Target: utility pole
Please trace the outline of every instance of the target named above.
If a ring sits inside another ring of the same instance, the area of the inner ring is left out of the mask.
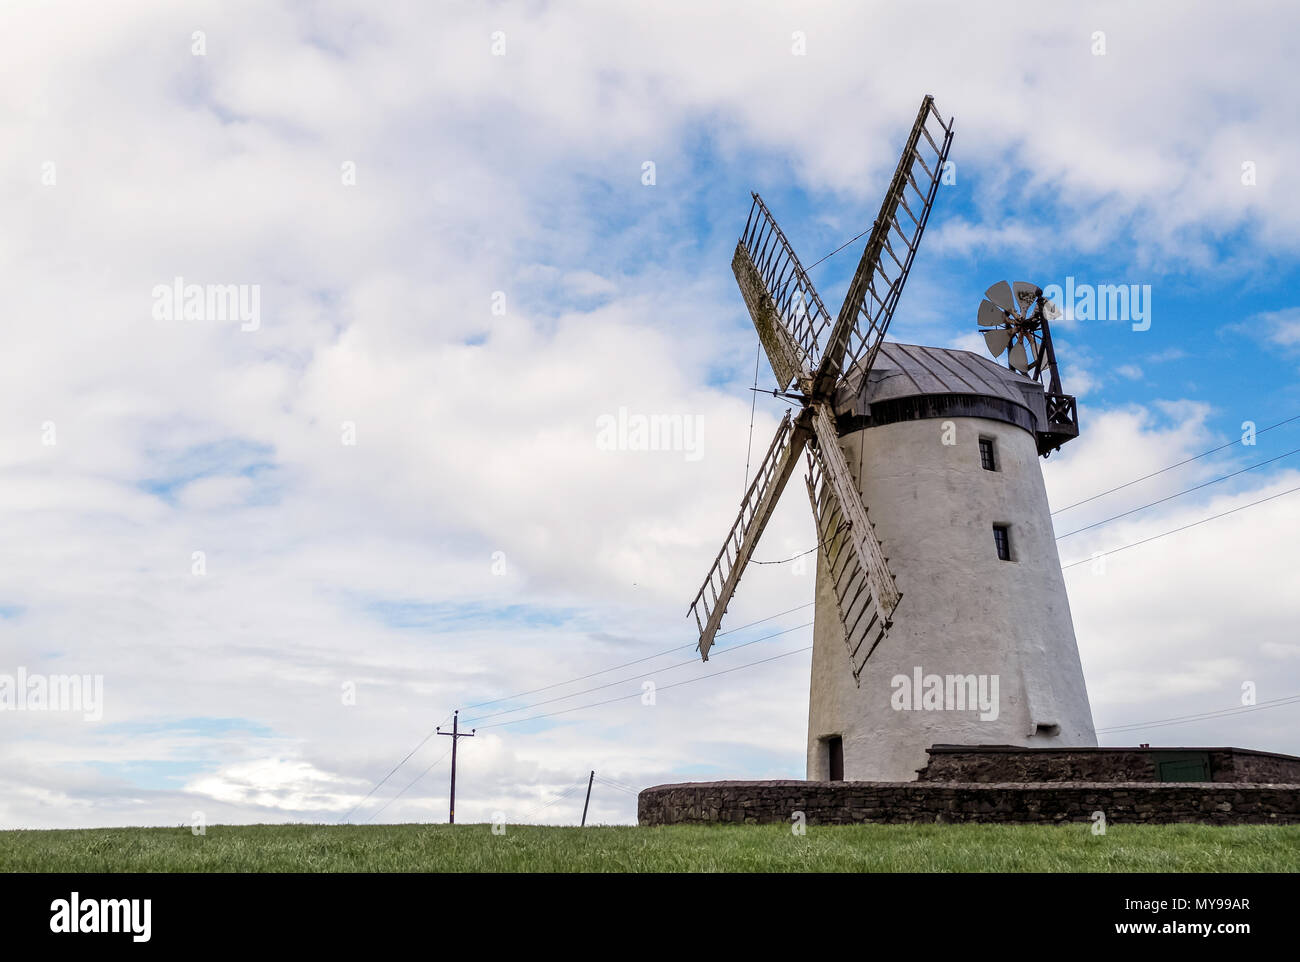
[[[592,770],[589,777],[589,782],[586,795],[586,799],[584,802],[584,806],[581,823],[581,827],[585,827],[585,822],[587,814],[591,791],[594,778],[594,770]]]
[[[458,729],[458,709],[453,713],[453,732],[441,732],[440,725],[436,730],[439,734],[453,738],[452,749],[449,818],[449,824],[454,824],[455,793],[456,785],[456,770],[457,748],[459,738],[466,737],[474,737],[475,728],[469,733],[460,733]]]

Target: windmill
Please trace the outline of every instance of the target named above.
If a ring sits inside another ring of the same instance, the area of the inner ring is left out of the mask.
[[[993,539],[976,539],[990,515],[1000,558],[1011,559],[1010,523],[983,501],[1014,497],[1018,551],[1055,557],[1055,543],[1041,535],[1052,528],[1036,457],[1075,435],[1074,399],[1061,394],[1052,356],[1050,392],[1027,374],[1031,352],[1037,369],[1051,350],[1041,290],[1029,306],[996,284],[979,316],[1012,359],[1008,369],[966,352],[893,344],[884,341],[935,200],[953,136],[928,95],[924,97],[842,305],[833,320],[766,204],[756,193],[733,258],[732,269],[783,398],[798,407],[787,411],[742,501],[739,512],[690,609],[699,631],[698,651],[706,662],[721,621],[785,486],[803,457],[807,468],[804,479],[818,530],[818,588],[810,704],[808,777],[911,779],[929,744],[1050,737],[1096,744],[1058,561],[1053,583],[1050,566],[980,572]],[[1001,726],[973,726],[969,713],[921,719],[891,705],[890,683],[922,665],[920,658],[1008,674],[1014,709]],[[978,439],[974,465],[1000,442],[1010,490],[995,491],[967,463]],[[944,522],[941,512],[952,507],[955,479],[968,479],[970,519]],[[976,596],[979,617],[968,618],[952,595],[954,586]],[[936,421],[953,427],[954,442],[941,441]]]

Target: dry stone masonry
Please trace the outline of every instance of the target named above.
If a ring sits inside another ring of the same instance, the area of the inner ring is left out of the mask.
[[[1041,823],[1090,822],[1099,810],[1110,824],[1139,823],[1271,824],[1300,823],[1300,757],[1228,748],[1110,749],[1023,749],[1004,746],[936,746],[930,749],[930,762],[915,782],[733,781],[661,785],[640,792],[637,814],[641,825],[789,823],[794,812],[803,812],[808,825],[829,825],[863,823]],[[1201,781],[1160,780],[1160,774],[1182,776],[1207,759],[1209,779]]]

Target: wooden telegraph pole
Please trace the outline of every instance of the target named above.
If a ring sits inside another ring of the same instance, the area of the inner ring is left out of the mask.
[[[469,733],[460,733],[458,729],[458,709],[453,714],[453,732],[441,732],[440,725],[436,730],[439,734],[453,738],[452,750],[449,817],[449,824],[454,824],[454,817],[456,782],[456,771],[457,749],[459,738],[466,737],[474,737],[475,728]]]
[[[587,814],[591,791],[593,780],[594,782],[594,770],[592,770],[589,777],[589,781],[580,827],[585,827],[585,822]]]

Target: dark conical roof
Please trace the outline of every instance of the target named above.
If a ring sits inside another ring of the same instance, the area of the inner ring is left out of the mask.
[[[964,350],[884,342],[869,375],[865,400],[869,403],[894,398],[933,394],[968,394],[1002,398],[1026,406],[1032,404],[1025,395],[1042,394],[1042,384],[986,357]],[[848,378],[850,390],[857,394],[861,389],[861,372],[853,371]]]
[[[1011,421],[1034,433],[1048,430],[1043,384],[986,357],[967,350],[883,342],[864,386],[860,369],[852,369],[837,392],[834,407],[840,418],[865,417],[873,407],[882,413],[871,419],[871,423],[887,423],[898,418],[935,417],[965,413]],[[882,412],[896,409],[906,408],[906,415]],[[844,422],[840,430],[847,430],[851,422]]]

